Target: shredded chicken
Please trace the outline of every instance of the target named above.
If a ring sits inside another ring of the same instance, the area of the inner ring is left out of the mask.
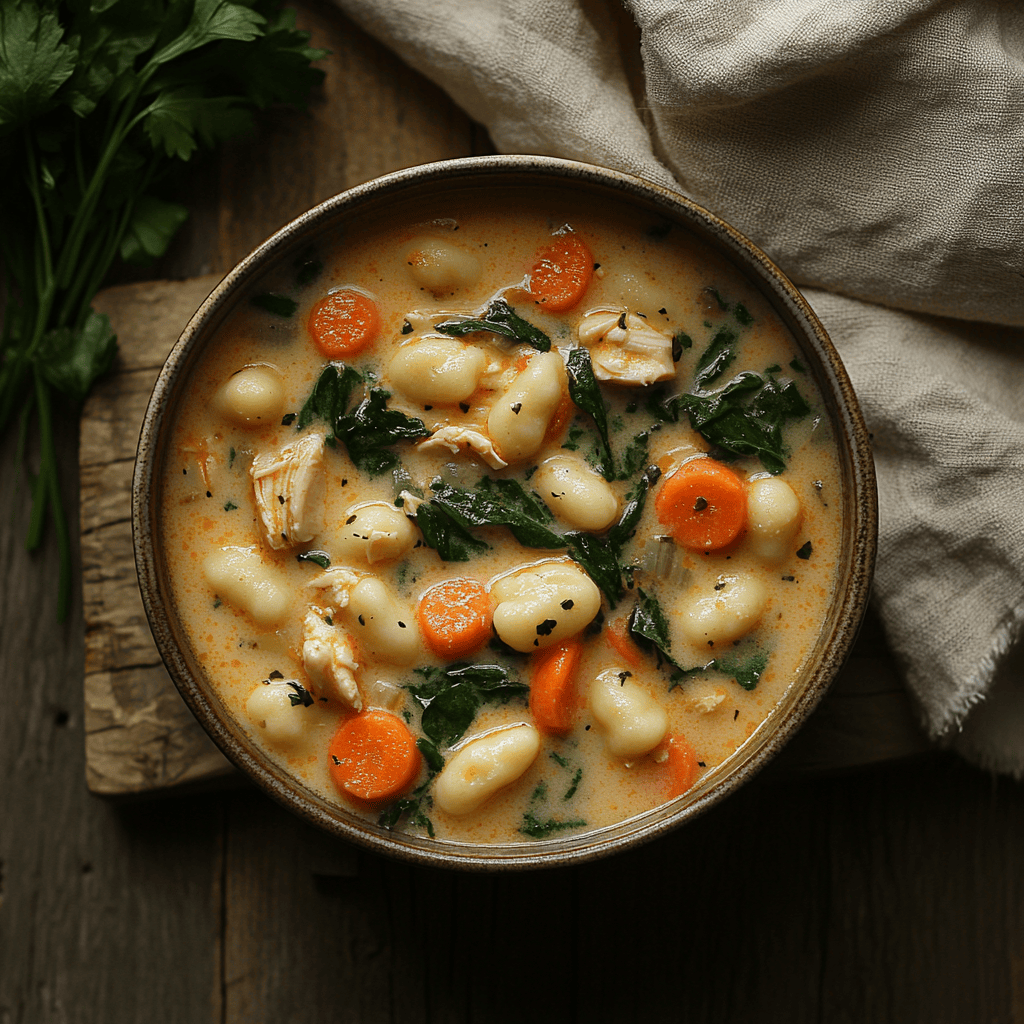
[[[403,499],[403,504],[402,509],[408,515],[415,516],[417,510],[427,499],[421,498],[407,490],[403,489],[400,493],[399,497]]]
[[[257,509],[260,516],[266,542],[272,549],[279,550],[312,540],[316,534],[307,500],[320,471],[323,457],[323,437],[318,434],[309,434],[277,451],[258,455],[254,459],[250,471],[253,482]]]
[[[717,708],[724,700],[726,695],[724,691],[717,691],[694,699],[691,703],[691,708],[703,714],[708,714]]]
[[[672,356],[672,339],[651,326],[640,316],[620,310],[595,310],[584,317],[578,328],[578,336],[581,343],[590,349],[596,379],[617,383],[646,385],[675,377],[676,369]]]
[[[341,628],[326,621],[329,616],[328,610],[311,605],[304,618],[302,657],[304,667],[311,683],[319,695],[337,698],[357,711],[362,710],[363,702],[354,673],[360,667],[356,661],[352,642]]]
[[[453,453],[458,453],[461,449],[468,447],[478,454],[487,465],[496,470],[505,468],[508,464],[498,454],[490,438],[478,431],[456,426],[445,426],[437,430],[427,439],[421,442],[417,447],[424,450],[443,446]]]
[[[328,604],[332,610],[341,610],[348,606],[351,591],[359,581],[360,576],[345,567],[332,567],[321,573],[308,582],[308,587],[319,592],[321,603]]]

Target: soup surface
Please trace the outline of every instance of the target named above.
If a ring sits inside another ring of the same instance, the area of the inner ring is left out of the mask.
[[[762,296],[731,265],[683,230],[643,214],[515,193],[482,200],[467,193],[425,213],[396,205],[391,223],[358,223],[279,269],[230,315],[194,370],[174,424],[162,481],[163,537],[176,605],[194,653],[228,711],[257,745],[312,791],[384,826],[469,843],[526,842],[606,826],[678,797],[736,751],[772,714],[814,646],[831,597],[839,552],[840,485],[830,423],[791,337]]]

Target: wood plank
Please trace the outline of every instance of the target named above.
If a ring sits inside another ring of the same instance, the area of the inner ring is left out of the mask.
[[[85,630],[84,715],[87,784],[93,793],[115,796],[155,791],[230,776],[233,771],[178,696],[155,647],[141,601],[135,569],[131,530],[131,487],[136,444],[150,391],[166,356],[187,321],[220,278],[217,274],[182,282],[162,282],[127,285],[107,290],[96,298],[95,309],[108,315],[119,338],[119,356],[113,372],[102,381],[83,407],[79,447],[82,583]]]

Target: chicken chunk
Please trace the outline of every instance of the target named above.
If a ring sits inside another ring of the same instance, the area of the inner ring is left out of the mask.
[[[309,434],[277,451],[257,455],[253,461],[250,472],[253,481],[256,504],[267,545],[276,551],[313,540],[317,532],[310,499],[311,491],[320,474],[323,457],[323,438],[318,434]]]
[[[319,695],[336,698],[357,711],[362,710],[363,702],[355,675],[358,665],[351,640],[341,628],[326,621],[330,617],[326,609],[311,606],[304,618],[302,656],[303,664],[311,684]]]
[[[647,385],[672,378],[677,374],[672,355],[672,339],[648,324],[642,317],[620,309],[595,311],[586,315],[578,326],[579,341],[590,350],[595,377],[599,380],[632,385]]]

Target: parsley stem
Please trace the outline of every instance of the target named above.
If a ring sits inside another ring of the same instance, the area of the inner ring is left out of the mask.
[[[51,513],[59,551],[58,621],[65,621],[69,611],[71,591],[71,553],[70,536],[61,498],[55,446],[52,425],[52,411],[49,388],[38,368],[34,368],[35,396],[38,408],[38,420],[40,443],[40,470],[33,483],[33,504],[26,544],[29,551],[35,550],[41,543],[47,505]]]

